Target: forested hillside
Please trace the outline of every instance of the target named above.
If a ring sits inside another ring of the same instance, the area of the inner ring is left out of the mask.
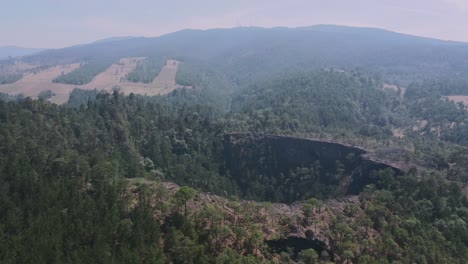
[[[384,93],[372,79],[356,74],[348,74],[324,70],[320,71],[287,75],[283,78],[274,78],[264,83],[257,84],[237,93],[238,94],[233,100],[233,112],[242,114],[253,113],[257,114],[258,118],[253,119],[249,130],[262,131],[265,127],[279,130],[302,131],[311,131],[330,128],[342,128],[359,130],[361,125],[385,127],[388,121],[388,117],[386,111],[391,103],[391,98],[386,97]]]
[[[149,83],[153,81],[159,73],[166,62],[165,58],[152,57],[148,57],[142,61],[138,62],[136,68],[131,72],[127,76],[127,80],[134,82],[138,82]]]
[[[112,95],[98,93],[96,98],[75,108],[54,105],[41,100],[1,103],[1,179],[3,188],[1,221],[2,229],[2,260],[7,263],[35,261],[45,263],[53,261],[66,262],[179,262],[185,259],[195,262],[237,261],[241,262],[296,261],[307,258],[327,258],[325,252],[305,251],[297,254],[285,251],[281,254],[270,251],[261,237],[265,234],[255,226],[261,218],[244,219],[241,225],[234,220],[213,221],[216,233],[208,233],[203,221],[225,214],[217,209],[183,209],[184,199],[195,197],[193,191],[172,198],[162,187],[146,189],[144,184],[136,189],[125,179],[145,178],[151,181],[171,181],[211,193],[243,196],[242,186],[232,179],[225,166],[224,135],[231,130],[232,124],[243,124],[247,120],[256,120],[257,110],[247,111],[248,100],[238,104],[240,110],[234,107],[225,115],[214,114],[202,90],[195,94],[175,92],[167,97],[124,96],[116,92]],[[335,260],[369,263],[391,260],[406,262],[441,262],[462,263],[467,255],[468,232],[465,225],[468,202],[459,180],[449,182],[444,171],[415,169],[402,176],[397,176],[390,171],[375,171],[375,184],[365,187],[358,204],[350,203],[345,215],[335,215],[336,219],[323,222],[318,229],[312,223],[320,213],[305,203],[302,209],[304,220],[290,223],[298,228],[309,228],[309,236],[325,238],[327,248]],[[318,72],[300,81],[304,90],[292,90],[291,97],[283,100],[293,103],[297,100],[320,98],[320,94],[342,82],[345,90],[375,89],[376,94],[380,93],[370,80],[342,73]],[[341,108],[363,115],[339,127],[339,117],[328,124],[336,129],[373,122],[374,117],[361,108],[366,99],[356,94],[354,101],[338,103]],[[272,131],[275,127],[278,133],[292,133],[291,126],[280,126],[275,122],[265,122],[262,127],[244,126],[245,131]],[[292,172],[288,177],[303,178],[319,172],[317,163],[307,167],[291,168]],[[320,125],[320,118],[307,120],[300,113],[312,107],[325,107],[331,103],[319,100],[314,104],[305,104],[297,117],[303,123]],[[273,96],[263,100],[270,100],[272,117],[283,114],[282,104],[272,103],[281,99]],[[164,211],[149,201],[158,196],[164,203]],[[453,156],[462,157],[458,149],[444,148]],[[355,136],[372,142],[372,136],[366,137],[356,132]],[[187,96],[199,99],[191,104],[185,103]],[[235,238],[238,244],[222,242]],[[280,233],[278,237],[287,238],[288,232]],[[378,141],[386,145],[389,137]],[[320,231],[327,229],[330,233],[324,236]],[[265,146],[258,145],[259,154]],[[267,104],[259,101],[259,108]],[[258,173],[255,177],[269,177]]]

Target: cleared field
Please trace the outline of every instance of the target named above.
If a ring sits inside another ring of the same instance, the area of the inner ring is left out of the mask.
[[[127,94],[131,93],[140,94],[151,96],[168,94],[176,89],[181,88],[191,88],[193,87],[178,85],[175,80],[178,68],[181,62],[174,60],[167,60],[166,65],[162,69],[158,76],[154,79],[152,83],[147,84],[143,83],[135,83],[126,81],[122,83],[118,84],[123,92]]]
[[[98,88],[98,89],[111,90],[116,85],[120,85],[120,83],[124,83],[126,75],[133,70],[136,66],[137,62],[143,59],[145,59],[141,57],[137,58],[126,58],[120,59],[119,63],[113,64],[106,70],[95,77],[90,83],[83,85],[77,86],[91,89]]]
[[[26,74],[23,78],[14,83],[10,84],[0,85],[0,92],[11,94],[22,94],[34,98],[38,96],[41,91],[51,90],[54,94],[67,94],[71,91],[69,85],[54,83],[52,83],[52,79],[59,75],[63,73],[65,74],[79,67],[79,64],[72,64],[68,65],[64,65],[52,67],[44,70],[37,73],[30,73]]]
[[[21,62],[17,62],[13,64],[1,65],[0,66],[0,74],[6,74],[4,75],[13,74],[21,73],[21,72],[35,68],[37,65]]]
[[[178,88],[183,88],[183,86],[176,84],[175,80],[178,67],[180,62],[173,60],[168,60],[160,73],[153,82],[148,84],[128,82],[125,76],[134,69],[139,61],[145,58],[123,58],[118,63],[114,64],[105,71],[95,77],[90,83],[83,85],[74,85],[57,83],[53,83],[52,80],[59,75],[68,73],[79,67],[79,64],[63,65],[49,68],[35,74],[31,73],[26,74],[22,79],[12,84],[0,85],[0,92],[11,94],[22,94],[33,98],[37,98],[38,94],[42,91],[50,90],[56,95],[49,99],[52,103],[62,104],[67,102],[70,93],[74,88],[87,89],[102,89],[110,92],[114,87],[118,86],[123,93],[128,94],[133,93],[146,95],[150,96],[167,94]]]
[[[445,98],[455,103],[459,103],[460,102],[464,104],[466,108],[467,106],[468,108],[468,96],[466,95],[458,95],[454,96],[446,96]]]
[[[158,76],[157,76],[153,82],[157,87],[162,87],[163,89],[167,89],[172,88],[177,86],[176,81],[175,83],[176,73],[180,62],[173,60],[168,60]]]

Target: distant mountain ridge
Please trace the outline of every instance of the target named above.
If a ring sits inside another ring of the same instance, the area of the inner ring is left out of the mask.
[[[120,37],[112,37],[99,40],[94,41],[93,43],[102,43],[118,41],[127,40],[135,38],[138,38],[134,36],[122,36]]]
[[[152,56],[174,58],[188,62],[193,61],[201,61],[217,70],[221,70],[231,77],[245,83],[249,79],[267,78],[287,70],[304,70],[318,68],[336,68],[346,70],[360,68],[373,73],[377,73],[396,80],[418,79],[428,77],[463,77],[468,70],[468,43],[440,40],[403,34],[381,29],[328,25],[317,25],[305,27],[290,28],[280,27],[273,28],[245,27],[201,30],[187,29],[157,37],[118,37],[98,41],[88,44],[41,52],[24,58],[24,61],[47,65],[72,63],[111,58],[115,60],[125,57],[148,57]]]
[[[2,59],[10,57],[16,57],[29,55],[40,52],[45,50],[47,49],[35,48],[26,48],[10,45],[6,46],[0,46],[0,59]]]

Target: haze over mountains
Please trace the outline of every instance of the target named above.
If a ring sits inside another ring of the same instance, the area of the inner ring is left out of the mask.
[[[112,42],[116,41],[127,40],[132,39],[137,37],[131,36],[122,36],[120,37],[112,37],[99,40],[94,41],[93,43],[97,43]]]
[[[22,56],[29,55],[40,52],[40,51],[44,51],[46,49],[32,48],[26,48],[15,46],[0,46],[0,59],[5,59],[9,57],[17,57]]]
[[[404,79],[415,78],[422,74],[434,74],[441,77],[445,76],[458,77],[468,70],[468,62],[464,59],[468,54],[468,43],[445,41],[401,34],[379,29],[324,25],[308,27],[296,28],[265,28],[247,27],[228,29],[196,30],[184,30],[154,38],[119,38],[61,49],[46,51],[23,58],[23,61],[43,65],[65,64],[102,59],[116,59],[120,57],[134,57],[163,56],[188,60],[199,60],[230,73],[234,71],[254,77],[263,77],[289,69],[305,69],[329,67],[344,69],[359,67],[376,72],[381,72],[392,78]]]

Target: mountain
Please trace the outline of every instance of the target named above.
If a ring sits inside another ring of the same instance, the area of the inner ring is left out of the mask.
[[[121,37],[112,37],[99,40],[92,42],[95,43],[99,43],[112,42],[116,41],[127,40],[132,39],[137,37],[131,36],[123,36]]]
[[[2,59],[10,57],[16,57],[29,55],[40,52],[40,51],[44,51],[46,49],[32,48],[26,48],[15,46],[0,46],[0,59]]]
[[[70,63],[102,58],[164,56],[182,59],[188,61],[202,61],[214,68],[222,70],[232,78],[242,83],[253,79],[264,78],[292,69],[335,68],[346,70],[360,68],[383,75],[389,79],[405,81],[432,76],[458,78],[465,78],[465,73],[468,69],[468,63],[465,59],[468,55],[468,43],[446,41],[403,34],[375,28],[362,28],[328,25],[318,25],[309,27],[289,28],[269,28],[245,27],[226,29],[194,30],[184,30],[152,38],[142,37],[106,40],[84,45],[55,50],[50,50],[24,58],[25,61],[47,64]]]

